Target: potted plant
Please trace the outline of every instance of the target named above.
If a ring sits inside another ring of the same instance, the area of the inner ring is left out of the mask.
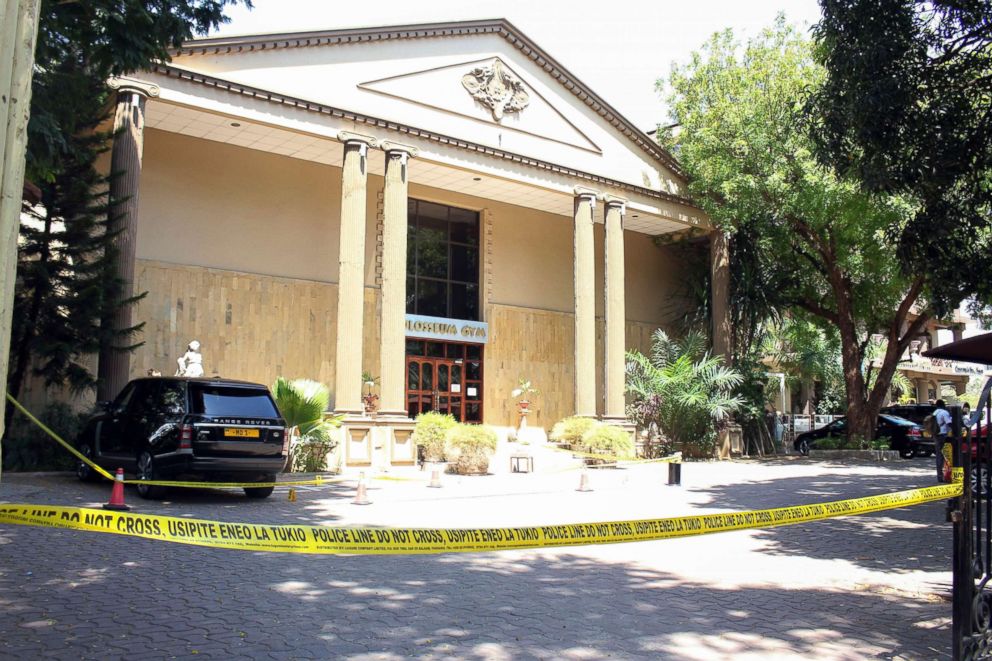
[[[329,400],[329,389],[322,383],[306,379],[289,380],[278,377],[272,388],[273,396],[282,417],[286,420],[290,459],[287,465],[286,471],[318,472],[326,469],[327,454],[337,445],[331,431],[340,425],[340,418],[325,415]]]
[[[419,454],[423,455],[423,461],[435,464],[443,463],[446,459],[447,432],[457,424],[453,416],[436,412],[427,412],[417,416],[412,437],[418,449]]]
[[[560,445],[566,449],[574,449],[579,450],[582,443],[582,439],[585,433],[598,423],[592,418],[576,416],[570,416],[556,423],[553,427],[549,436],[550,440]]]
[[[374,388],[379,383],[379,378],[367,371],[362,372],[363,392],[362,399],[365,413],[370,416],[374,416],[377,410],[379,395],[374,392]]]
[[[623,459],[632,459],[634,455],[634,447],[630,434],[620,427],[602,423],[596,422],[587,429],[581,438],[580,445],[582,452],[612,457],[617,459],[604,459],[588,457],[584,460],[587,465],[611,464]]]
[[[488,472],[490,458],[497,448],[497,435],[493,429],[485,425],[475,425],[458,423],[448,430],[446,441],[455,472],[462,475],[480,475]]]
[[[531,381],[521,378],[516,388],[511,392],[511,396],[517,400],[519,419],[518,430],[524,430],[527,426],[527,417],[530,413],[530,398],[539,394],[539,390],[534,387]]]

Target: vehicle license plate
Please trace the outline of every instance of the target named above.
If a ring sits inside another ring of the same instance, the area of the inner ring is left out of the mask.
[[[224,433],[224,437],[251,438],[259,438],[260,434],[258,429],[247,429],[225,428]]]

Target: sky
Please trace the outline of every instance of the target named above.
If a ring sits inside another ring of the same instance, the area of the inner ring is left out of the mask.
[[[355,27],[382,26],[450,20],[506,18],[642,130],[652,130],[658,124],[668,123],[665,107],[654,83],[669,73],[673,62],[685,62],[713,33],[730,27],[741,36],[753,35],[771,24],[779,12],[784,13],[789,21],[808,28],[820,18],[817,0],[693,0],[677,2],[670,0],[608,0],[594,3],[584,0],[367,0],[347,3],[328,0],[253,0],[255,7],[251,12],[240,6],[227,9],[232,21],[213,34],[223,36]]]

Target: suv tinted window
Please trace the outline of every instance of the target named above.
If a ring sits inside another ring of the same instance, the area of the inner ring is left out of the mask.
[[[185,394],[183,384],[179,382],[162,382],[160,385],[159,404],[160,411],[165,421],[177,423],[181,420],[185,412]]]
[[[236,387],[214,386],[206,384],[191,384],[191,413],[218,416],[235,416],[277,418],[279,414],[268,392],[263,390]]]

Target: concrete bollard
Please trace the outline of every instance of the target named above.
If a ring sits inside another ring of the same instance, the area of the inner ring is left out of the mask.
[[[681,486],[681,462],[672,462],[668,464],[668,486]]]

